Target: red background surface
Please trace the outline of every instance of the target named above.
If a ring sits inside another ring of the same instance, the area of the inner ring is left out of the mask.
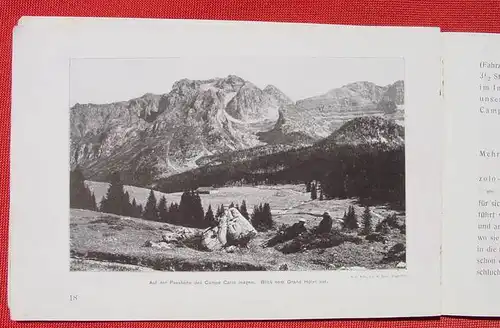
[[[407,320],[352,320],[306,321],[244,322],[169,322],[85,323],[54,322],[38,323],[10,321],[7,303],[8,214],[9,210],[9,147],[10,125],[11,71],[12,29],[20,17],[25,15],[42,16],[100,16],[123,17],[207,19],[297,22],[365,25],[439,26],[444,31],[491,32],[500,33],[500,0],[487,1],[483,0],[398,0],[239,0],[90,0],[61,0],[65,3],[55,0],[0,0],[0,284],[0,327],[48,327],[52,328],[75,327],[127,327],[151,328],[156,327],[223,327],[239,328],[262,327],[266,328],[283,327],[348,327],[352,328],[371,327],[387,328],[392,327],[500,327],[500,320],[484,319],[451,318]]]

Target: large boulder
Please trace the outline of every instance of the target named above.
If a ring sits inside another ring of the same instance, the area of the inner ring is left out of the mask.
[[[333,220],[327,211],[323,214],[323,218],[322,220],[316,228],[316,233],[320,234],[323,233],[328,233],[331,231],[333,223]]]
[[[201,242],[202,248],[211,251],[221,249],[223,246],[222,242],[220,241],[218,236],[219,230],[218,226],[210,228],[204,231],[202,235]]]
[[[242,246],[246,246],[249,241],[257,235],[257,232],[248,220],[235,208],[231,208],[226,210],[222,216],[216,218],[218,225],[204,231],[202,235],[202,246],[208,250],[216,250],[224,247],[233,245]]]
[[[223,216],[221,221],[227,221],[227,230],[226,234],[227,240],[230,244],[242,244],[246,245],[250,239],[254,238],[257,234],[256,230],[248,220],[235,208],[230,208],[227,213],[227,214]]]

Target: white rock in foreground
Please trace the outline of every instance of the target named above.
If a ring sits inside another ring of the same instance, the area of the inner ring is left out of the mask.
[[[217,219],[218,225],[203,232],[202,239],[202,246],[208,250],[216,250],[228,245],[245,245],[251,239],[257,235],[257,232],[248,220],[235,208],[230,208],[220,217]]]

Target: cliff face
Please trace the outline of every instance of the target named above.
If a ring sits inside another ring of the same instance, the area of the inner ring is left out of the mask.
[[[398,81],[393,84],[382,87],[369,82],[358,82],[346,85],[340,88],[331,90],[322,95],[298,101],[294,104],[290,104],[281,107],[281,117],[268,135],[264,134],[264,138],[269,139],[269,134],[274,135],[276,140],[280,141],[285,140],[289,142],[317,140],[328,136],[346,122],[358,117],[375,116],[396,120],[399,124],[403,124],[404,114],[404,86],[403,81]]]
[[[139,98],[108,104],[77,104],[70,109],[71,145],[70,150],[71,166],[81,165],[87,179],[105,182],[112,171],[119,171],[127,183],[143,186],[150,186],[159,179],[198,167],[228,153],[234,153],[243,158],[257,154],[266,154],[285,149],[281,145],[288,147],[308,145],[328,136],[346,122],[356,117],[371,116],[380,116],[391,119],[401,114],[404,100],[404,86],[402,81],[382,87],[369,82],[357,82],[329,91],[323,95],[294,102],[275,86],[269,85],[262,89],[237,76],[231,75],[226,77],[206,80],[193,80],[183,79],[174,83],[170,92],[162,95],[147,94]]]

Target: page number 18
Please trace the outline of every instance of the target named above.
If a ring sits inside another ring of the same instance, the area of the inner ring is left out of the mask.
[[[78,300],[78,295],[70,295],[69,298],[70,302],[73,302]]]

